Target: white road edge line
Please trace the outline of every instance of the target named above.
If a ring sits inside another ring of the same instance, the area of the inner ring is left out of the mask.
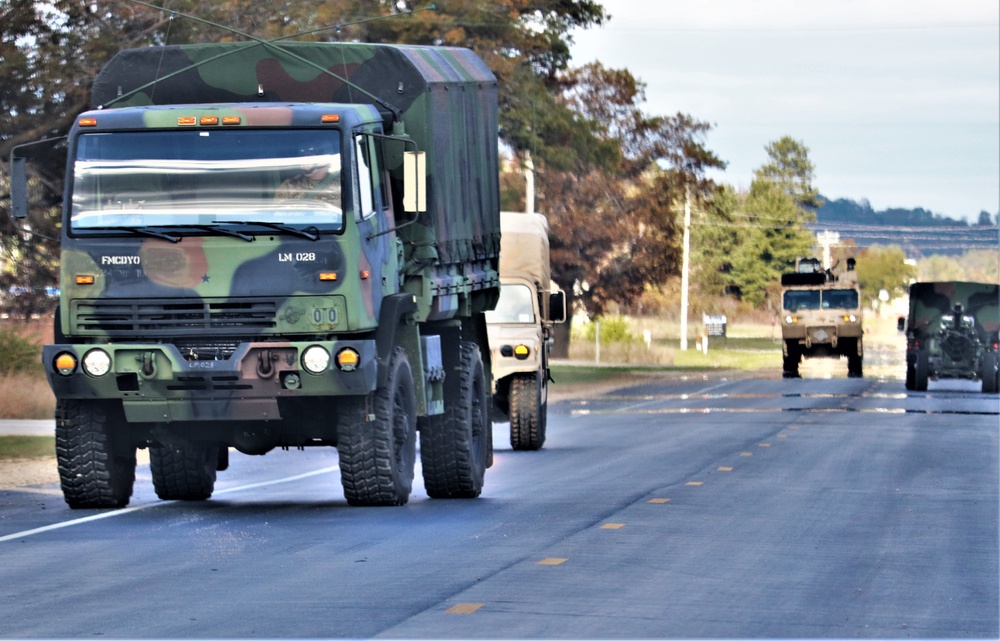
[[[161,501],[139,506],[115,510],[46,526],[4,536],[0,536],[0,543],[23,538],[51,531],[113,517],[126,515],[138,511],[163,505],[172,501],[165,502]],[[296,481],[313,476],[329,473],[339,469],[339,464],[329,467],[288,477],[224,489],[214,492],[212,496],[231,493],[273,485]]]

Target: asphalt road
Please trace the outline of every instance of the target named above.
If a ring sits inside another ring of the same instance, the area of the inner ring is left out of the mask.
[[[121,511],[70,511],[54,486],[0,493],[0,638],[249,638],[254,637],[525,638],[998,637],[998,443],[1000,400],[962,382],[933,383],[928,393],[907,393],[899,381],[867,379],[715,379],[646,384],[621,392],[551,405],[547,446],[540,452],[510,452],[506,424],[494,426],[498,453],[481,499],[428,500],[418,480],[409,505],[399,508],[349,508],[342,497],[334,450],[276,451],[260,458],[234,455],[211,500],[201,503],[157,502],[145,467],[140,467],[132,505]]]

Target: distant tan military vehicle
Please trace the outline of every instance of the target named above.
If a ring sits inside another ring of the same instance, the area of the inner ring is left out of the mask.
[[[848,357],[848,377],[863,377],[863,338],[861,297],[854,259],[847,259],[845,271],[823,268],[818,259],[809,258],[797,260],[796,271],[782,275],[782,303],[783,375],[787,377],[799,377],[799,365],[803,357]]]
[[[547,220],[540,214],[501,212],[500,297],[495,310],[486,313],[493,374],[495,418],[510,420],[510,441],[514,450],[537,450],[543,446],[547,421],[547,393],[550,380],[549,353],[553,340],[553,324],[566,320],[565,293],[551,289]]]

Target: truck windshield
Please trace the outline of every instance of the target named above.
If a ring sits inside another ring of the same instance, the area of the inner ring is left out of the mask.
[[[859,296],[857,290],[849,289],[835,289],[822,291],[822,305],[824,309],[856,309],[859,305]]]
[[[90,133],[79,136],[74,164],[70,224],[74,230],[123,227],[202,227],[244,221],[314,226],[320,229],[340,229],[342,225],[340,132],[330,130],[259,130],[239,129]]]
[[[816,310],[820,309],[820,290],[789,290],[784,293],[783,302],[783,306],[785,310],[793,311],[802,310]]]
[[[500,292],[500,296],[495,310],[486,312],[486,319],[488,323],[535,323],[535,317],[531,289],[525,285],[519,284],[502,284]]]

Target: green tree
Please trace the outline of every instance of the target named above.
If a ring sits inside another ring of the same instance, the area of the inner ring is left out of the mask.
[[[768,180],[778,185],[802,208],[817,208],[821,203],[818,190],[813,186],[814,166],[808,156],[808,149],[803,142],[796,140],[789,136],[784,136],[778,140],[770,143],[765,147],[770,161],[755,172],[755,178]]]
[[[962,281],[967,280],[965,271],[959,263],[953,258],[949,256],[935,254],[919,260],[917,265],[918,271],[918,280],[923,282],[944,281]]]
[[[802,211],[795,200],[779,185],[769,180],[757,177],[751,184],[750,190],[743,200],[742,207],[743,219],[748,222],[741,243],[735,248],[732,260],[732,282],[739,288],[743,300],[757,307],[777,305],[773,293],[777,291],[780,281],[780,275],[795,265],[796,258],[808,255],[815,239],[804,224]]]
[[[905,254],[900,246],[879,246],[875,245],[862,250],[857,258],[858,282],[864,296],[872,301],[877,301],[882,290],[886,290],[893,299],[905,294],[910,283],[917,275],[916,267],[906,263]]]

